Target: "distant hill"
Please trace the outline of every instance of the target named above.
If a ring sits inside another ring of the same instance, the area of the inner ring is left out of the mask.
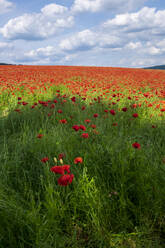
[[[0,64],[1,65],[11,65],[13,64],[1,63]]]
[[[154,69],[165,70],[165,65],[158,65],[156,66],[146,67],[142,69]]]

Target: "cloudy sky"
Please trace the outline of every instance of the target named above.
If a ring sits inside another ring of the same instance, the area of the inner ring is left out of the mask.
[[[20,64],[43,65],[69,65],[104,66],[131,67],[143,67],[153,65],[165,64],[165,1],[159,0],[61,0],[30,0],[26,1],[20,0],[0,0],[0,62]]]

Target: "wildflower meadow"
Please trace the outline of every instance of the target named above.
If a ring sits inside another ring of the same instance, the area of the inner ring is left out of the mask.
[[[165,71],[156,70],[99,67],[59,66],[32,66],[13,65],[9,66],[0,66],[0,248],[143,248],[163,248],[165,243]]]

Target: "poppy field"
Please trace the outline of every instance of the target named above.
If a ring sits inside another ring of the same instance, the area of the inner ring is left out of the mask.
[[[101,67],[57,66],[15,66],[0,66],[0,248],[121,248],[164,247],[165,238],[165,71],[153,70]]]

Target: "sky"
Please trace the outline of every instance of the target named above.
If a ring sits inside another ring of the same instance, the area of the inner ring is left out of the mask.
[[[165,64],[165,1],[161,0],[64,0],[0,0],[0,62],[16,64],[33,65],[61,65],[94,66],[121,67],[140,68],[155,65]]]

